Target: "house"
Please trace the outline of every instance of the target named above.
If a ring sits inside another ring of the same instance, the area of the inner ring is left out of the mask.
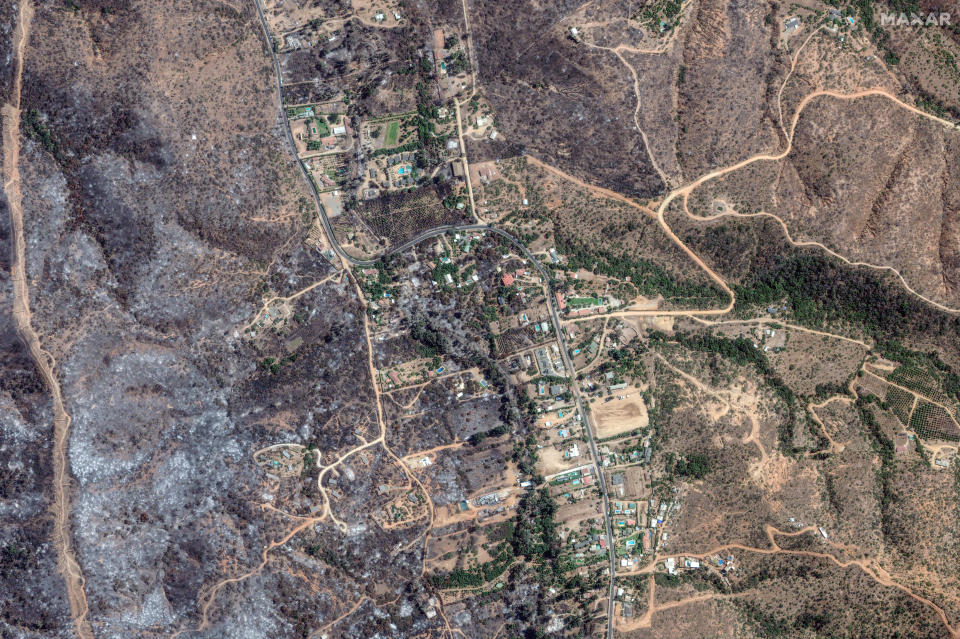
[[[799,17],[794,17],[787,20],[784,25],[785,27],[785,34],[789,35],[795,32],[800,27],[801,21]]]
[[[501,279],[504,286],[510,286],[514,284],[515,280],[514,275],[507,273]]]
[[[341,137],[346,135],[347,131],[345,125],[337,125],[332,128],[332,132],[334,136]]]

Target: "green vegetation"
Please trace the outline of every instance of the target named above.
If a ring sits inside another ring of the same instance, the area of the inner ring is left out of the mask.
[[[531,560],[541,560],[550,561],[558,557],[560,549],[560,542],[557,529],[557,524],[554,519],[557,508],[547,489],[539,489],[527,493],[521,499],[517,508],[517,520],[511,542],[516,554]]]
[[[884,434],[871,409],[871,404],[879,404],[879,400],[874,395],[864,395],[857,399],[855,405],[862,421],[867,428],[873,451],[879,456],[880,464],[876,471],[876,475],[880,490],[881,529],[885,537],[892,536],[892,506],[894,498],[894,493],[892,483],[895,461],[894,457],[895,449],[893,442]]]
[[[690,350],[702,352],[715,353],[740,365],[750,365],[763,377],[765,381],[785,403],[788,411],[788,416],[781,424],[779,434],[779,442],[783,452],[792,452],[793,423],[796,416],[797,404],[796,396],[775,371],[762,350],[753,347],[751,342],[741,337],[733,339],[707,334],[690,335],[678,333],[668,337],[662,333],[655,331],[650,334],[651,343],[661,343],[673,341]]]
[[[702,479],[711,471],[709,459],[706,455],[700,454],[689,454],[677,460],[673,470],[675,474],[684,477],[690,477],[696,479]]]
[[[429,326],[424,318],[420,317],[413,321],[411,328],[411,337],[421,344],[421,354],[427,357],[431,357],[450,352],[451,346],[449,338],[443,334]]]
[[[370,154],[371,157],[377,157],[385,155],[390,155],[407,152],[416,151],[422,148],[422,144],[417,140],[392,148],[382,148],[374,150]]]
[[[258,363],[259,368],[265,370],[274,375],[280,372],[281,368],[285,365],[296,361],[298,355],[292,353],[278,360],[273,357],[266,357]]]
[[[557,250],[568,258],[564,269],[571,272],[582,269],[621,280],[628,278],[639,294],[649,297],[659,295],[672,300],[679,305],[684,302],[699,306],[707,305],[711,301],[721,301],[724,297],[724,293],[711,285],[678,281],[663,268],[642,258],[621,256],[600,248],[588,247],[575,238],[558,233],[556,237]]]
[[[464,51],[461,49],[450,55],[445,58],[446,70],[451,75],[456,75],[467,70],[469,65]]]
[[[380,259],[372,268],[377,269],[377,274],[375,278],[369,278],[358,273],[357,276],[366,299],[373,300],[385,297],[387,295],[396,296],[397,289],[394,285],[396,281],[396,277],[389,259]]]
[[[53,155],[57,160],[61,160],[61,152],[58,144],[54,139],[52,133],[42,120],[40,112],[35,109],[30,109],[23,115],[22,122],[23,128],[26,134],[32,139],[40,142],[44,149]]]
[[[899,337],[912,330],[952,337],[960,330],[960,319],[933,311],[924,303],[893,286],[888,286],[878,274],[867,270],[849,267],[834,259],[816,253],[781,250],[782,244],[770,248],[777,253],[762,255],[741,284],[733,286],[737,297],[736,310],[745,313],[758,306],[763,307],[786,301],[786,317],[807,327],[824,328],[836,323],[858,326],[878,341]]]
[[[656,0],[656,1],[642,8],[636,17],[639,20],[653,31],[658,32],[669,31],[676,23],[675,18],[678,18],[680,10],[682,6],[682,0]]]
[[[295,118],[301,116],[309,111],[312,112],[313,107],[309,105],[305,105],[307,106],[289,107],[286,108],[286,114],[288,118]]]
[[[528,475],[534,477],[534,483],[538,484],[542,482],[542,477],[537,476],[536,463],[539,457],[537,450],[538,443],[535,435],[531,434],[521,441],[515,442],[511,457],[514,462],[518,464],[518,468],[524,475]]]
[[[569,307],[576,308],[584,308],[602,305],[603,301],[597,297],[573,297],[566,300]]]
[[[457,568],[444,575],[433,575],[431,580],[435,586],[442,589],[457,588],[473,588],[478,587],[501,576],[510,566],[514,560],[514,549],[511,543],[505,541],[500,543],[491,554],[495,557],[489,561],[471,568]]]
[[[916,98],[916,106],[922,110],[926,111],[941,118],[947,118],[949,115],[946,108],[937,100],[931,96],[927,95],[918,95]]]
[[[934,352],[925,353],[907,348],[893,339],[877,343],[876,348],[884,358],[902,364],[890,376],[890,380],[911,389],[935,399],[946,397],[950,400],[960,402],[960,376]]]
[[[478,445],[489,437],[498,437],[506,434],[510,431],[505,424],[499,424],[499,425],[486,431],[482,431],[472,434],[468,439],[469,443],[473,445]]]
[[[562,575],[561,563],[556,560],[560,557],[561,544],[558,533],[558,526],[554,518],[558,507],[545,488],[525,493],[520,500],[513,526],[497,530],[494,534],[503,540],[496,547],[492,560],[469,568],[457,568],[446,574],[432,576],[431,580],[437,588],[476,588],[501,576],[514,561],[515,557],[521,557],[539,564],[552,575],[554,571]]]
[[[399,135],[400,125],[400,121],[393,121],[387,125],[387,128],[384,140],[384,145],[387,147],[392,147],[396,145]]]
[[[319,118],[308,118],[305,120],[305,124],[310,135],[315,135],[321,137],[326,137],[330,135],[330,130],[325,119],[317,117]]]
[[[439,285],[443,286],[447,285],[445,276],[449,273],[455,285],[459,280],[459,273],[456,264],[449,262],[445,262],[441,261],[433,270],[432,277]]]

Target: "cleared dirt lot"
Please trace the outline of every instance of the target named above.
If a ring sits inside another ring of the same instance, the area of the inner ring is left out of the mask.
[[[647,426],[649,422],[647,410],[638,388],[620,390],[623,399],[614,398],[610,401],[594,405],[592,410],[596,425],[597,435],[601,440]]]
[[[547,476],[553,475],[569,469],[575,468],[589,462],[589,459],[585,457],[585,444],[578,442],[578,447],[580,451],[580,456],[568,459],[564,459],[564,453],[570,446],[566,446],[562,449],[558,449],[551,446],[542,448],[538,451],[540,458],[538,465],[541,473]]]

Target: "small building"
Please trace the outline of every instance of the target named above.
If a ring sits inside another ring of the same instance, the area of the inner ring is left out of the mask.
[[[785,21],[784,25],[786,34],[789,35],[797,31],[801,23],[800,17],[794,17]]]
[[[458,160],[454,160],[451,164],[452,173],[456,177],[461,178],[465,178],[465,172],[464,167],[462,161]]]
[[[337,125],[332,128],[332,132],[334,136],[342,137],[346,135],[347,131],[345,125]]]

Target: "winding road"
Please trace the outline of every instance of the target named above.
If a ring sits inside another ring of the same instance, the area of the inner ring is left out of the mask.
[[[783,90],[782,85],[777,98],[781,129],[787,138],[785,148],[779,152],[757,154],[734,164],[714,170],[668,193],[654,211],[621,194],[585,182],[531,156],[525,156],[532,164],[579,185],[597,195],[621,202],[654,216],[664,233],[728,295],[729,301],[723,308],[679,311],[625,311],[609,314],[614,316],[641,315],[724,315],[735,307],[736,296],[726,281],[676,235],[664,219],[672,202],[679,197],[686,199],[693,190],[706,183],[757,162],[782,160],[791,152],[795,130],[802,112],[811,101],[820,97],[850,100],[873,96],[884,97],[915,114],[955,129],[955,124],[905,103],[884,88],[867,89],[847,94],[827,89],[814,91],[806,95],[797,106],[790,123],[789,132],[783,125],[780,100]],[[608,496],[597,447],[579,389],[573,375],[574,370],[554,295],[555,288],[549,272],[516,238],[504,230],[484,224],[445,225],[432,228],[397,246],[389,249],[376,258],[361,259],[348,254],[338,242],[316,187],[299,159],[290,129],[286,126],[282,90],[282,72],[279,60],[271,45],[271,38],[260,0],[254,1],[275,70],[279,118],[295,160],[312,192],[319,212],[321,224],[334,251],[344,263],[355,266],[371,266],[383,257],[404,252],[428,239],[448,233],[478,231],[494,233],[506,239],[517,251],[531,262],[544,279],[552,322],[561,350],[563,362],[571,374],[571,386],[578,412],[587,423],[584,428],[594,461],[603,502],[606,532],[609,542],[613,539]],[[613,543],[609,543],[608,554],[610,575],[607,614],[607,638],[612,639],[616,566],[616,560]],[[833,252],[828,252],[852,265],[888,268],[899,276],[908,291],[939,309],[951,313],[960,312],[927,299],[912,289],[895,269],[852,262]],[[934,604],[911,593],[911,595],[936,609],[952,635],[957,636],[942,611]],[[813,32],[798,50],[783,86],[792,74],[801,50],[814,36]],[[862,565],[860,566],[882,583],[875,573]],[[464,163],[466,167],[466,150],[461,143]],[[765,550],[740,547],[744,550],[770,552]],[[887,583],[896,587],[907,590],[893,582]],[[466,4],[464,0],[464,12],[466,20]]]
[[[11,227],[12,261],[10,269],[13,291],[12,317],[17,335],[26,348],[51,396],[53,413],[53,505],[54,527],[53,540],[57,555],[57,567],[65,582],[70,611],[77,634],[82,639],[93,639],[92,631],[87,618],[88,608],[82,571],[72,548],[70,530],[70,478],[66,451],[71,419],[65,408],[60,385],[55,372],[56,363],[53,357],[41,344],[39,335],[33,327],[26,259],[27,246],[24,233],[21,181],[19,169],[21,103],[21,93],[25,50],[28,40],[34,9],[30,0],[23,0],[20,5],[17,23],[13,36],[15,68],[9,101],[2,106],[3,190],[7,201]]]

